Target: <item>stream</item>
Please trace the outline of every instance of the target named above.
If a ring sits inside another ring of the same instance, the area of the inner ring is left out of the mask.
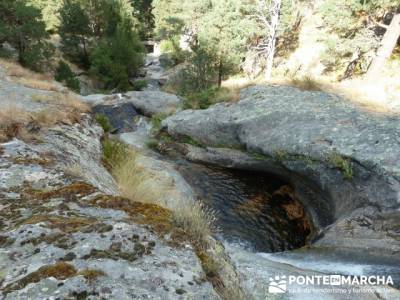
[[[198,199],[215,212],[218,230],[215,237],[221,241],[238,271],[245,276],[244,284],[248,286],[257,299],[265,299],[265,289],[269,277],[285,274],[302,275],[325,274],[339,274],[355,276],[369,275],[373,276],[390,274],[395,280],[394,286],[398,288],[400,280],[400,262],[393,264],[393,261],[345,250],[341,251],[334,248],[322,249],[313,246],[306,248],[314,231],[312,222],[295,191],[288,182],[276,176],[263,172],[235,170],[189,162],[176,153],[172,155],[164,153],[161,157],[157,155],[157,159],[169,162],[189,185]],[[147,90],[159,91],[162,84],[160,79],[165,79],[157,57],[150,55],[147,59],[146,67],[151,84]],[[145,117],[143,121],[134,134],[127,134],[122,140],[136,147],[144,149],[151,128]],[[326,294],[318,289],[323,286],[316,286],[314,294],[307,298],[293,296],[286,299],[325,299]],[[328,299],[354,299],[352,298],[342,298],[342,295],[333,295]]]
[[[180,161],[179,163],[175,162],[178,171],[191,186],[198,198],[216,213],[219,232],[219,237],[228,242],[240,245],[245,249],[255,252],[277,252],[294,249],[304,246],[308,236],[311,232],[312,226],[302,206],[296,197],[292,188],[282,180],[265,173],[245,171],[231,170]]]

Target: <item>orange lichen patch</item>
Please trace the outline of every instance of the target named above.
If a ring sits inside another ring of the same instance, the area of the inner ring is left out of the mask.
[[[56,228],[66,233],[73,233],[79,231],[83,228],[92,224],[96,221],[90,218],[78,217],[66,217],[51,215],[35,215],[24,221],[23,224],[33,224],[42,223],[42,222],[46,223],[48,227],[53,229]]]
[[[90,204],[103,208],[113,209],[125,211],[132,219],[136,223],[146,225],[150,225],[157,234],[162,238],[165,234],[169,234],[171,238],[168,242],[172,246],[178,247],[182,245],[183,242],[187,242],[188,238],[184,231],[176,226],[174,224],[172,212],[157,205],[137,202],[122,197],[106,196],[101,196],[92,200]]]
[[[120,197],[106,196],[100,196],[92,201],[92,205],[93,204],[102,208],[115,209],[124,211],[132,217],[133,217],[136,222],[143,224],[147,224],[152,225],[154,229],[158,232],[162,232],[166,233],[171,231],[173,227],[172,218],[172,213],[168,210],[156,205],[152,204],[147,204],[138,202],[134,202],[128,199]]]
[[[87,196],[95,192],[96,188],[89,184],[82,182],[76,182],[69,185],[50,191],[38,191],[34,192],[34,197],[38,199],[43,200],[54,198],[63,198],[70,201],[75,200],[79,198]]]
[[[45,166],[50,166],[53,162],[53,160],[49,158],[32,158],[18,157],[13,160],[13,163],[18,164],[31,164]]]
[[[13,291],[22,289],[26,286],[31,283],[36,283],[46,278],[53,277],[59,280],[63,280],[77,275],[77,270],[71,265],[64,262],[60,262],[53,265],[49,265],[41,267],[37,271],[33,272],[21,279],[16,282],[10,284],[6,286],[3,290],[4,294],[7,294]]]
[[[85,278],[88,282],[92,282],[99,277],[107,275],[103,272],[103,271],[95,269],[87,269],[79,271],[77,275],[81,275],[85,277]]]

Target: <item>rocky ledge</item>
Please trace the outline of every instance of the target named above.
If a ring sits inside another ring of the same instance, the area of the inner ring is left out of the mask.
[[[101,163],[102,152],[100,139],[104,131],[87,115],[82,115],[79,122],[72,124],[58,124],[49,128],[40,128],[40,138],[29,142],[14,138],[0,145],[0,299],[220,299],[207,280],[200,261],[182,232],[173,226],[171,212],[158,206],[133,202],[118,196],[117,186],[111,176]],[[20,86],[20,90],[26,91],[23,101],[27,102],[32,110],[46,109],[46,104],[38,104],[29,97],[30,90]],[[11,97],[4,88],[0,101],[5,106]],[[10,89],[16,85],[9,83],[2,83]]]
[[[294,88],[282,86],[253,86],[242,91],[240,102],[233,104],[217,104],[206,110],[186,110],[170,117],[163,121],[163,128],[178,140],[183,140],[187,143],[180,148],[187,158],[199,162],[215,164],[226,167],[269,172],[285,179],[294,186],[313,221],[316,229],[312,239],[314,247],[361,251],[365,255],[369,254],[397,258],[400,250],[400,119],[394,115],[385,115],[368,112],[334,95],[321,92],[302,91]]]

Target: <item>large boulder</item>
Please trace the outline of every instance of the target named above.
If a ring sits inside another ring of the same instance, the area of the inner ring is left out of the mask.
[[[127,101],[131,102],[138,111],[144,115],[149,116],[160,113],[169,114],[176,112],[182,104],[182,100],[175,95],[163,92],[157,91],[133,91],[125,94]]]
[[[93,106],[92,111],[96,114],[103,115],[107,117],[111,126],[111,132],[116,133],[122,133],[134,131],[137,127],[135,120],[138,114],[132,104],[124,102],[120,104],[102,104]]]
[[[128,103],[132,104],[134,108],[141,114],[150,117],[156,114],[172,114],[179,110],[182,104],[182,99],[181,99],[175,95],[159,91],[134,91],[130,92],[109,95],[97,94],[82,97],[83,100],[93,106],[105,105],[114,107],[124,105]]]
[[[400,205],[400,119],[393,115],[385,115],[364,111],[360,108],[334,95],[321,92],[302,91],[295,88],[283,86],[254,86],[241,91],[241,101],[235,104],[217,104],[206,110],[185,110],[163,121],[163,127],[174,137],[194,140],[195,144],[205,146],[201,147],[186,146],[184,151],[189,159],[233,168],[259,170],[276,174],[288,180],[296,189],[316,226],[314,244],[325,247],[361,249],[372,254],[394,256],[400,254],[400,213],[398,209]]]

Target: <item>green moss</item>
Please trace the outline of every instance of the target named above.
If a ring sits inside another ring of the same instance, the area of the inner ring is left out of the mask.
[[[263,161],[270,159],[266,156],[257,152],[250,152],[250,154],[249,152],[250,156],[256,160]]]
[[[137,242],[134,247],[133,251],[129,252],[127,252],[121,251],[120,246],[119,248],[112,245],[111,246],[109,250],[102,250],[92,249],[90,253],[82,257],[82,259],[90,259],[94,258],[97,259],[101,259],[103,258],[116,260],[121,259],[132,262],[138,259],[144,255],[145,254],[150,254],[151,250],[147,249],[144,245]]]

